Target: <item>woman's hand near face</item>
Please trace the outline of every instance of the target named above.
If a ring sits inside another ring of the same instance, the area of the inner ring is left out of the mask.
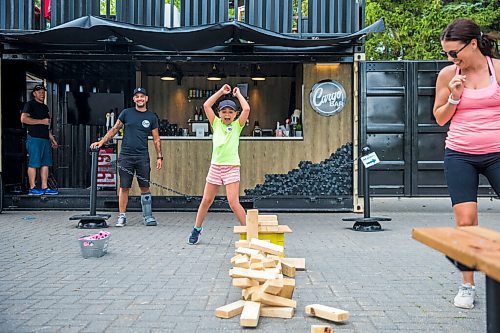
[[[448,87],[452,95],[453,99],[457,100],[460,99],[464,89],[464,84],[466,79],[466,75],[455,75],[451,80],[448,85]]]

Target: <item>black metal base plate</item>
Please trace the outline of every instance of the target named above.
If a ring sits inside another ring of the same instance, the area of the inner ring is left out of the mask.
[[[95,229],[108,228],[108,226],[105,220],[100,221],[94,220],[80,220],[80,221],[77,226],[77,228],[84,229]]]
[[[380,221],[390,221],[391,219],[392,218],[376,217],[362,217],[358,218],[344,218],[343,221],[351,221],[355,222],[352,228],[355,231],[370,232],[383,231],[383,229],[379,222]]]
[[[75,215],[70,217],[69,219],[72,220],[79,220],[79,223],[77,224],[77,228],[84,229],[94,229],[107,228],[108,226],[106,222],[106,220],[110,218],[111,214],[98,214],[94,215],[86,214],[83,214],[79,215]]]

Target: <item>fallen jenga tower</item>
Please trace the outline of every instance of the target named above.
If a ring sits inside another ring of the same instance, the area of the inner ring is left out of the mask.
[[[231,257],[231,265],[234,267],[229,270],[229,275],[233,280],[231,285],[242,289],[242,299],[216,309],[216,316],[222,318],[230,318],[240,314],[240,325],[244,327],[256,327],[260,317],[292,318],[298,303],[292,298],[295,287],[295,275],[297,270],[305,270],[305,258],[284,258],[284,246],[276,244],[269,240],[263,240],[258,238],[264,228],[275,228],[284,227],[291,232],[290,227],[278,225],[277,216],[273,215],[258,216],[258,210],[249,210],[247,216],[247,227],[234,227],[236,232],[244,228],[245,238],[236,242],[235,256]]]

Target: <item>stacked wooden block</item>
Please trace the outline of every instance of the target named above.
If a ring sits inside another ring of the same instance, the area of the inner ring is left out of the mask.
[[[259,220],[264,221],[275,220],[277,225],[277,218],[259,218],[257,210],[250,210],[247,215],[246,240],[240,240],[236,242],[235,256],[230,259],[232,267],[228,273],[233,280],[232,285],[242,289],[242,299],[216,309],[216,316],[222,318],[231,318],[241,313],[240,325],[246,327],[257,327],[260,316],[266,317],[291,318],[298,303],[292,298],[295,287],[295,278],[296,269],[305,269],[305,258],[284,258],[284,246],[265,240],[259,239]],[[276,223],[272,221],[266,223]]]

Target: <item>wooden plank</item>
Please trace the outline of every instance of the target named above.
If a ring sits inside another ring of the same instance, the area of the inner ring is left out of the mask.
[[[259,250],[265,253],[274,254],[272,255],[282,256],[284,252],[284,247],[282,246],[260,240],[256,238],[252,238],[250,241],[250,246],[251,248]]]
[[[305,269],[305,258],[280,258],[281,262],[284,262],[290,265],[290,264],[294,266],[297,271],[304,271]]]
[[[250,269],[257,270],[264,270],[263,263],[261,262],[253,262],[255,263],[250,263]]]
[[[246,288],[242,290],[242,296],[244,299],[245,300],[249,300],[253,294],[259,291],[260,289],[260,285],[256,285],[258,286],[254,286],[247,288]]]
[[[275,268],[277,264],[276,261],[277,260],[266,258],[262,261],[264,268]]]
[[[276,275],[264,271],[260,271],[242,268],[236,267],[229,270],[229,275],[233,278],[241,278],[245,277],[247,278],[256,280],[260,282],[264,282],[270,279],[272,279],[276,278]]]
[[[251,256],[252,254],[254,255],[259,254],[259,250],[244,247],[240,247],[235,250],[235,253],[239,254],[243,254]]]
[[[295,287],[295,279],[289,278],[284,278],[283,281],[283,287],[278,296],[291,299],[292,298]]]
[[[258,218],[259,225],[278,225],[278,220],[277,215],[259,215]]]
[[[288,225],[279,225],[277,226],[259,226],[258,233],[291,233],[293,232]],[[234,226],[233,229],[233,233],[239,233],[237,234],[247,233],[247,226]]]
[[[283,275],[294,278],[296,274],[296,267],[291,264],[281,261],[282,273]]]
[[[264,255],[260,253],[256,254],[252,254],[250,257],[250,263],[261,262],[263,262],[264,259],[266,259]]]
[[[244,327],[256,327],[258,324],[260,313],[261,304],[258,302],[249,301],[245,301],[244,307],[240,318],[240,325]]]
[[[238,301],[225,305],[216,309],[215,313],[216,317],[223,318],[227,319],[235,316],[241,313],[242,313],[245,302],[244,300],[238,300]]]
[[[234,278],[232,281],[232,285],[235,287],[241,288],[245,289],[254,286],[258,286],[259,284],[259,282],[255,280],[247,278]]]
[[[275,295],[273,295],[266,293],[261,290],[260,290],[252,295],[252,300],[254,300],[254,296],[255,296],[255,300],[267,305],[283,307],[289,307],[296,308],[297,304],[296,301],[291,299]]]
[[[251,240],[253,238],[258,238],[258,232],[259,228],[258,221],[258,210],[254,209],[252,209],[247,211],[246,220],[246,232],[247,240]]]
[[[494,234],[486,233],[478,229],[470,229],[443,227],[437,228],[415,228],[412,232],[412,236],[415,240],[419,241],[428,246],[469,267],[483,272],[491,278],[500,281],[500,243],[496,241],[497,237],[496,232],[492,231]],[[484,238],[486,234],[491,234],[488,237],[493,237],[494,240]]]
[[[311,325],[311,333],[332,333],[334,332],[332,327],[328,325]]]
[[[295,309],[291,307],[276,307],[272,306],[262,305],[260,311],[260,316],[265,317],[280,318],[289,319],[293,317]]]
[[[235,259],[234,263],[232,265],[235,267],[246,268],[250,268],[250,263],[247,256],[242,256],[240,257]]]
[[[261,290],[266,293],[274,295],[278,295],[282,289],[284,284],[282,279],[271,279],[273,280],[268,280],[262,285]]]
[[[341,322],[345,321],[349,319],[349,312],[347,311],[331,307],[319,304],[312,304],[305,307],[305,312],[309,315],[336,322]]]
[[[243,247],[245,248],[249,248],[250,242],[249,240],[239,240],[235,242],[235,248]],[[262,241],[270,242],[270,240],[264,240]]]
[[[235,242],[235,248],[243,247],[248,248],[249,248],[249,243],[251,243],[247,240],[239,240]]]
[[[235,263],[236,259],[239,259],[243,257],[247,257],[246,256],[241,254],[237,254],[231,258],[230,263],[233,264]]]

